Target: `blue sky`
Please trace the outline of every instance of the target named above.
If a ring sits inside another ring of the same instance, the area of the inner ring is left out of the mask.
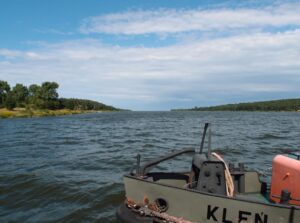
[[[3,0],[0,4],[0,79],[8,81],[12,85],[19,83],[28,85],[45,81],[57,81],[60,85],[60,96],[92,99],[118,107],[136,110],[167,110],[173,108],[185,108],[238,102],[266,100],[284,98],[298,98],[300,91],[300,3],[296,1],[230,1],[154,0],[148,1],[64,0]]]

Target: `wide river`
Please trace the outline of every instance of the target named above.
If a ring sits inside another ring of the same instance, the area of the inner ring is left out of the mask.
[[[117,112],[109,113],[85,114],[72,116],[0,120],[0,222],[98,222],[105,223],[116,222],[115,211],[124,198],[124,191],[122,181],[122,175],[128,173],[135,161],[136,154],[140,152],[143,161],[150,159],[183,147],[199,147],[201,133],[205,122],[211,122],[213,126],[212,143],[213,149],[224,155],[226,161],[234,162],[244,162],[247,167],[256,169],[269,176],[272,159],[276,154],[299,150],[300,146],[300,113],[284,112],[273,113],[253,112],[180,112]],[[182,160],[178,165],[183,165]]]

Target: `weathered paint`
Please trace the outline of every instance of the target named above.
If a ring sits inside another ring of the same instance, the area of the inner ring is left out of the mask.
[[[224,197],[211,195],[194,191],[174,187],[155,183],[140,179],[133,178],[125,175],[124,179],[126,194],[127,198],[134,200],[136,202],[141,202],[146,195],[152,203],[156,198],[163,198],[167,200],[169,207],[166,213],[178,217],[182,217],[187,220],[203,223],[237,223],[242,222],[253,223],[300,223],[300,209],[295,209],[294,217],[294,221],[290,222],[290,208],[277,205],[269,205],[261,203],[250,202],[237,199],[232,199]]]

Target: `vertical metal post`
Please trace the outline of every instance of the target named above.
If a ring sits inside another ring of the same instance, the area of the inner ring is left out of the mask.
[[[201,154],[203,150],[205,139],[206,134],[207,130],[207,128],[208,128],[210,124],[209,123],[205,123],[204,130],[203,131],[202,140],[200,145],[200,149],[199,153]]]
[[[212,136],[211,128],[211,124],[209,124],[208,137],[208,157],[210,157],[211,153],[211,134]]]
[[[136,175],[140,176],[138,175],[142,174],[140,172],[140,163],[141,155],[139,154],[138,153],[137,158],[136,172]]]

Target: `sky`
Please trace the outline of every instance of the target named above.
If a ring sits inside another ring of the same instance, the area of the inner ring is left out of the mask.
[[[60,86],[58,91],[61,97],[79,98],[95,100],[117,107],[134,110],[168,110],[174,108],[190,108],[196,106],[207,106],[231,103],[300,97],[300,1],[290,1],[246,0],[240,1],[190,0],[28,0],[0,0],[0,80],[8,81],[11,86],[20,83],[27,85],[49,81],[56,81]]]

